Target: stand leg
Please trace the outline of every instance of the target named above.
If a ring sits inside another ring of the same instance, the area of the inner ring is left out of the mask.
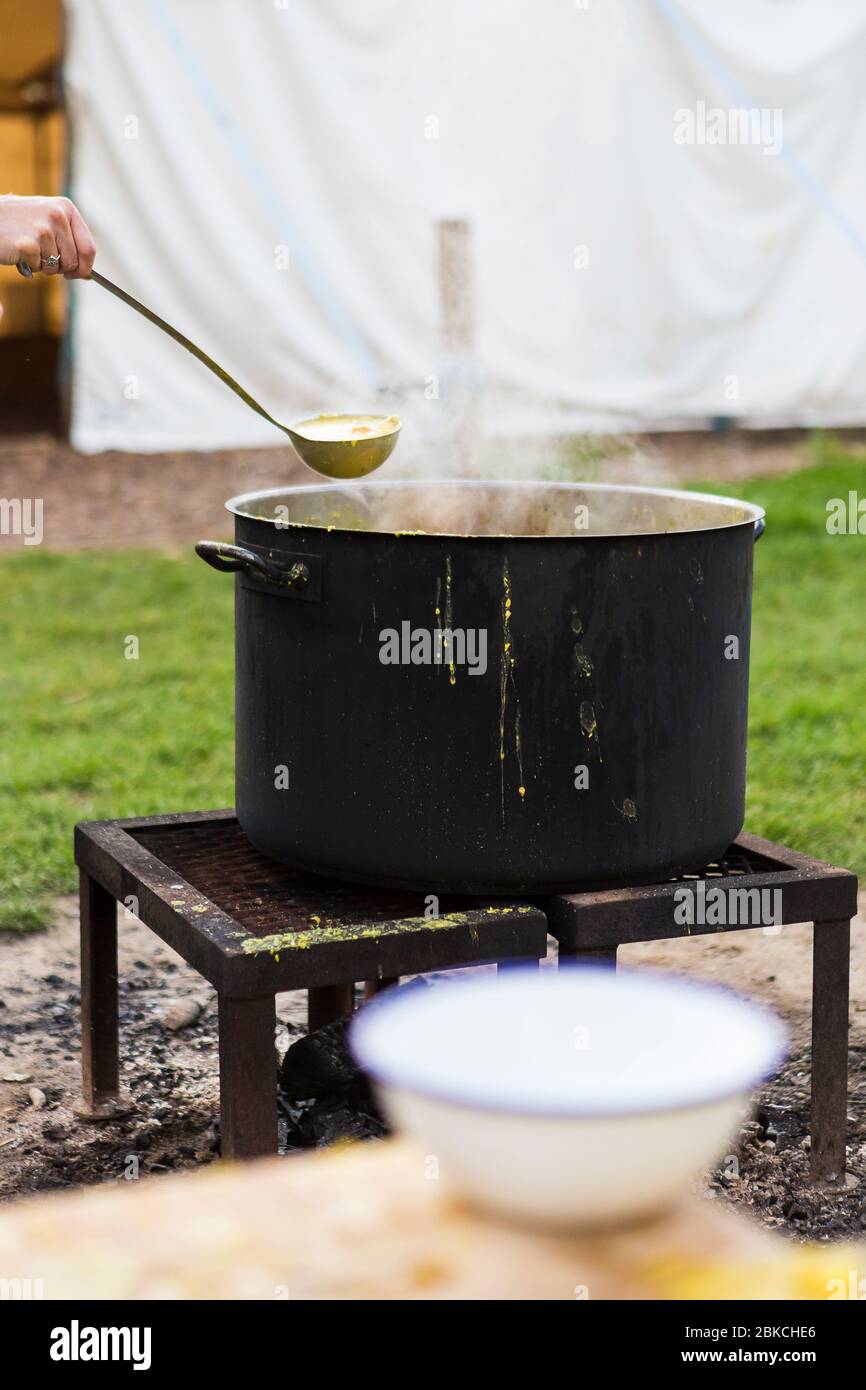
[[[275,997],[239,999],[220,994],[218,1003],[221,1130],[221,1153],[223,1157],[238,1159],[274,1154],[277,1147],[277,1093],[275,1038]]]
[[[840,1183],[844,1181],[846,1162],[849,976],[850,921],[815,921],[813,929],[812,1062],[811,1091],[811,1175],[815,1182]]]
[[[398,985],[400,977],[387,977],[364,981],[364,999],[368,1000],[373,998],[387,989]]]
[[[129,1112],[132,1107],[128,1097],[121,1095],[119,1089],[117,942],[116,902],[114,897],[82,869],[80,879],[82,1098],[73,1108],[80,1119],[95,1121],[112,1120]]]
[[[352,1013],[354,1006],[354,984],[350,983],[312,988],[308,990],[308,1030],[312,1031],[327,1024]]]

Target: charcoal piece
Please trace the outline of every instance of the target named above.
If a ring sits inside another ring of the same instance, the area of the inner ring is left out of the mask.
[[[346,1039],[349,1019],[341,1019],[329,1023],[292,1043],[285,1054],[280,1072],[280,1089],[288,1100],[304,1100],[345,1094],[361,1076],[360,1070],[349,1052]]]
[[[369,1095],[369,1090],[363,1074],[349,1051],[347,1039],[351,1019],[347,1017],[329,1023],[291,1043],[284,1057],[280,1071],[280,1091],[287,1100],[302,1100],[328,1097],[343,1094],[360,1083]],[[399,987],[401,992],[425,990],[429,987],[425,980],[417,978]]]
[[[386,1133],[386,1127],[379,1116],[358,1106],[349,1099],[334,1099],[302,1103],[283,1109],[287,1148],[309,1149],[341,1142],[383,1137]]]
[[[285,1142],[288,1149],[312,1148],[341,1141],[382,1137],[387,1131],[366,1077],[352,1058],[347,1046],[348,1018],[330,1023],[291,1044],[283,1060],[279,1084],[279,1110],[281,1122],[285,1125]]]
[[[761,1128],[762,1137],[773,1142],[779,1152],[798,1146],[807,1131],[805,1120],[790,1104],[771,1104],[760,1104],[757,1111],[757,1119]]]

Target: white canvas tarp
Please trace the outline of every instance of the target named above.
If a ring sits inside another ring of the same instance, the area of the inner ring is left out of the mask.
[[[866,284],[866,5],[847,0],[425,0],[69,0],[66,76],[72,125],[73,189],[98,241],[98,267],[198,341],[276,414],[287,419],[312,409],[397,408],[412,422],[446,407],[448,368],[439,335],[436,223],[447,216],[470,219],[474,243],[478,358],[485,430],[522,434],[700,424],[722,415],[749,425],[861,423],[866,419],[866,317],[859,309]],[[93,284],[75,286],[73,342],[73,442],[81,449],[161,450],[278,443],[278,437],[180,349]]]

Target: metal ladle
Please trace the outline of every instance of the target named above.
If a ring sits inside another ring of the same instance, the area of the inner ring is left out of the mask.
[[[195,357],[239,397],[247,406],[287,435],[304,463],[315,472],[331,478],[358,478],[370,473],[383,464],[394,449],[401,427],[401,420],[396,416],[326,414],[299,420],[291,427],[278,421],[205,352],[161,317],[98,272],[92,270],[90,278],[152,323]],[[18,263],[17,270],[26,278],[32,278],[32,270],[24,263]],[[327,434],[336,430],[338,435],[343,424],[346,432],[342,437],[328,438]]]

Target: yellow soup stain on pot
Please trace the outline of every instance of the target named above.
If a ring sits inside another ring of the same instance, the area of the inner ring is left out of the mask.
[[[582,647],[579,643],[574,646],[574,658],[576,673],[580,676],[588,678],[593,674],[593,665],[591,660],[584,652]]]
[[[585,735],[590,739],[596,736],[598,727],[594,709],[592,703],[588,701],[581,701],[579,708],[579,716],[581,728]]]
[[[452,565],[450,553],[446,557],[445,590],[445,611],[444,615],[445,629],[449,632],[453,631],[453,604],[452,581]],[[456,666],[453,660],[449,664],[449,682],[452,687],[456,684]],[[453,658],[453,640],[450,644],[451,653]]]
[[[503,629],[503,644],[500,662],[499,760],[500,770],[501,819],[504,826],[505,818],[505,785],[506,737],[509,683],[513,694],[515,704],[514,723],[514,741],[519,783],[517,791],[522,802],[527,792],[524,782],[520,725],[520,707],[514,675],[515,659],[512,654],[513,640],[510,624],[514,611],[512,601],[509,566],[506,558],[503,567],[503,596],[502,607]]]
[[[508,667],[510,643],[508,639],[511,601],[510,594],[510,579],[507,558],[503,568],[503,648],[500,664],[500,692],[499,737],[500,782],[501,796],[501,816],[503,824],[505,815],[504,798],[505,727],[506,723]]]
[[[520,728],[520,708],[515,691],[515,699],[516,703],[515,716],[515,747],[520,784],[518,790],[520,797],[524,798],[526,794],[526,789],[523,783],[523,777],[522,748]],[[513,685],[513,673],[510,673]],[[512,658],[511,667],[514,664]]]

